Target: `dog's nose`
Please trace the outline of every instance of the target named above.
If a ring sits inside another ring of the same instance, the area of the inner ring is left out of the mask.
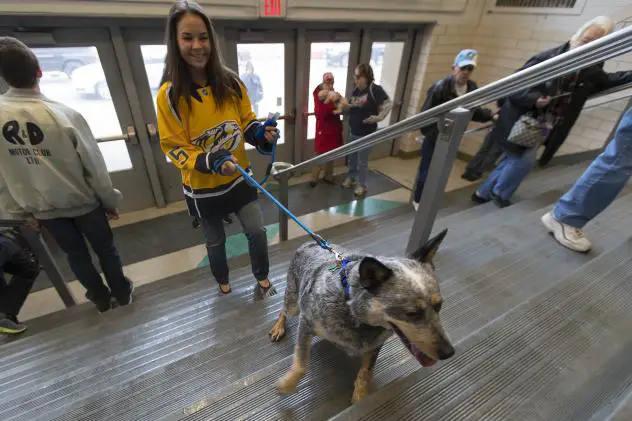
[[[454,347],[450,344],[446,344],[439,347],[437,352],[439,360],[444,360],[448,359],[454,355],[455,351]]]

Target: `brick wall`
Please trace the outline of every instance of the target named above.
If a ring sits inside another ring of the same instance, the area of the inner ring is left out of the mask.
[[[455,55],[463,48],[473,48],[479,51],[479,66],[473,77],[481,86],[512,73],[534,54],[566,42],[582,24],[596,16],[605,15],[618,19],[623,19],[632,15],[632,2],[619,0],[588,0],[581,15],[544,15],[489,13],[491,1],[473,1],[468,11],[472,22],[465,24],[440,21],[433,29],[428,51],[419,59],[420,81],[414,85],[413,99],[407,115],[417,113],[424,99],[426,90],[434,82],[449,73]],[[622,100],[598,108],[584,111],[560,153],[572,153],[599,148],[603,145],[628,100]],[[606,71],[632,70],[632,53],[606,63]],[[469,154],[476,152],[486,132],[465,137],[460,150]],[[400,142],[400,149],[408,152],[419,148],[419,133],[411,133]]]

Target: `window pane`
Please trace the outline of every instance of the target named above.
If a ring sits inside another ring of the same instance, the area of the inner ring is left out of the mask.
[[[308,95],[308,112],[314,113],[314,99],[312,94],[317,85],[322,82],[322,77],[325,72],[331,72],[334,76],[334,88],[344,97],[346,93],[347,72],[349,60],[350,42],[325,42],[323,43],[311,43],[310,48],[310,65]],[[315,139],[315,128],[316,120],[314,116],[310,116],[308,120],[307,139]]]
[[[155,111],[157,111],[156,104],[157,95],[164,68],[164,62],[167,51],[166,45],[141,45],[141,52],[147,77],[152,94]]]
[[[122,135],[121,126],[119,122],[97,51],[96,47],[49,47],[33,49],[42,67],[43,75],[40,84],[40,88],[43,94],[80,112],[86,120],[95,137],[101,137]],[[98,143],[104,156],[108,170],[112,172],[132,169],[132,164],[127,147],[124,141]]]
[[[395,93],[397,83],[403,54],[404,42],[374,42],[372,46],[371,61],[371,65],[374,71],[375,83],[382,86],[392,100]],[[391,117],[390,114],[387,118],[378,123],[378,128],[382,128],[388,126]]]
[[[237,44],[238,66],[238,72],[247,89],[253,108],[258,118],[266,118],[268,114],[278,112],[283,116],[285,108],[284,90],[285,86],[284,70],[285,66],[284,55],[285,47],[284,43],[263,43],[259,44]],[[279,144],[284,143],[284,121],[280,120],[277,127],[281,133]],[[250,145],[246,143],[246,149],[253,149]]]

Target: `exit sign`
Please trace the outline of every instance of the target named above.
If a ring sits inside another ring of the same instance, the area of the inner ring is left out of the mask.
[[[260,17],[265,18],[280,18],[285,17],[285,0],[260,0]]]

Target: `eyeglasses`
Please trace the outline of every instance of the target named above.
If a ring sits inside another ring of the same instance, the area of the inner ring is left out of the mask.
[[[474,70],[474,66],[470,65],[468,65],[466,66],[460,67],[460,70],[463,71],[467,71],[472,72]]]

